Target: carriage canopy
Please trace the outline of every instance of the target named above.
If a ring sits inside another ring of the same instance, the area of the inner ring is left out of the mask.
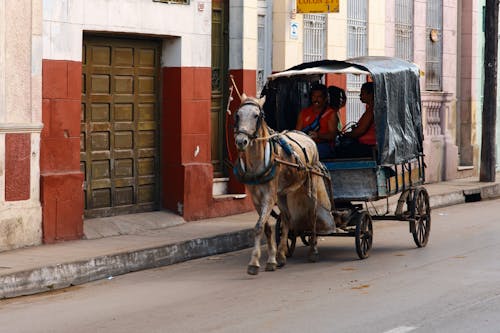
[[[423,153],[423,130],[419,80],[420,76],[420,69],[414,64],[397,58],[372,56],[347,59],[346,61],[325,60],[300,64],[289,69],[270,76],[266,88],[263,93],[267,96],[265,109],[268,120],[272,126],[279,130],[288,122],[289,128],[293,127],[296,116],[302,106],[301,97],[308,95],[304,92],[305,84],[319,80],[324,74],[353,74],[370,75],[375,87],[375,105],[374,109],[379,165],[398,164],[415,158]],[[286,114],[290,108],[295,109],[290,111],[293,115]]]

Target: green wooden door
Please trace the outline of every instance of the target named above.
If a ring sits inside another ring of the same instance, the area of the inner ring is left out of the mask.
[[[211,115],[211,158],[215,177],[220,177],[226,175],[225,165],[224,161],[227,155],[225,139],[225,116],[228,94],[228,59],[229,51],[228,28],[228,10],[229,8],[227,0],[212,0],[212,80]]]
[[[98,217],[146,211],[157,209],[159,200],[159,156],[158,152],[159,110],[158,87],[159,75],[160,43],[156,41],[106,37],[86,36],[83,43],[82,70],[81,154],[81,169],[85,175],[84,191],[85,195],[85,217]]]

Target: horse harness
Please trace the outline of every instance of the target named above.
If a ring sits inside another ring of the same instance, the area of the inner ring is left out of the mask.
[[[268,137],[258,138],[257,134],[262,124],[265,115],[260,104],[251,99],[247,99],[239,106],[251,105],[259,107],[259,113],[256,128],[254,133],[249,133],[238,128],[239,119],[237,118],[235,124],[235,134],[245,134],[251,141],[258,140],[267,140],[264,157],[265,168],[261,172],[255,173],[247,172],[244,162],[240,157],[233,167],[233,172],[238,180],[243,183],[249,185],[255,185],[264,184],[272,180],[275,176],[277,163],[296,168],[300,170],[307,170],[309,174],[315,174],[329,179],[329,173],[324,167],[319,171],[311,167],[304,164],[288,142],[283,137],[283,136],[292,141],[300,147],[304,155],[306,164],[309,164],[309,157],[305,148],[298,142],[289,136],[286,131],[278,133],[268,127],[270,134]],[[278,144],[284,150],[287,155],[295,157],[295,163],[286,161],[276,157]]]

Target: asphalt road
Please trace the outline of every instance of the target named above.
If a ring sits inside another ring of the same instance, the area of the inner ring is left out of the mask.
[[[275,272],[262,272],[257,276],[246,275],[246,266],[250,257],[250,250],[246,250],[187,262],[162,268],[139,272],[50,293],[0,301],[0,332],[272,332],[360,332],[393,333],[416,332],[500,332],[500,200],[472,203],[433,210],[430,240],[426,248],[416,248],[407,223],[377,221],[374,225],[374,242],[371,256],[365,260],[358,260],[352,238],[322,238],[319,245],[320,263],[307,263],[307,249],[299,245],[286,267]],[[260,262],[265,266],[265,258]]]

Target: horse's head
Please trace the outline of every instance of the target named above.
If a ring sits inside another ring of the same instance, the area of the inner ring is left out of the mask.
[[[234,132],[235,142],[238,150],[243,151],[247,148],[251,141],[255,139],[262,124],[264,116],[263,106],[265,101],[265,96],[259,99],[251,97],[248,97],[243,93],[241,97],[241,104],[235,115],[235,123]]]

